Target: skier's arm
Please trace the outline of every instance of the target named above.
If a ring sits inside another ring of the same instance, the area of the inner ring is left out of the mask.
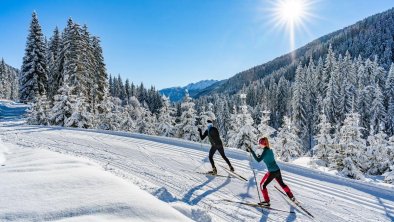
[[[249,149],[249,150],[256,161],[258,162],[262,161],[265,153],[265,149],[264,151],[261,155],[257,157],[255,153],[252,149]]]
[[[208,130],[205,131],[203,135],[202,132],[199,128],[200,139],[203,140],[204,140],[207,135],[208,137]]]

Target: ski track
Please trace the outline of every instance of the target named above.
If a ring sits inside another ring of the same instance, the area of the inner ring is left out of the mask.
[[[205,210],[217,221],[310,221],[311,219],[302,212],[292,206],[273,188],[274,182],[270,184],[269,191],[272,202],[272,207],[284,210],[296,210],[296,215],[263,210],[240,205],[222,202],[221,199],[231,199],[241,201],[255,202],[258,200],[255,183],[248,158],[240,159],[241,151],[226,150],[227,155],[238,173],[250,179],[247,183],[234,178],[211,177],[195,173],[192,171],[205,171],[211,168],[208,159],[208,148],[206,144],[201,145],[180,140],[163,139],[159,137],[150,137],[136,134],[103,132],[97,132],[89,130],[67,129],[56,127],[43,127],[29,126],[9,121],[1,123],[0,134],[3,140],[25,147],[50,149],[57,152],[86,157],[99,163],[107,170],[129,179],[145,190],[152,193],[156,188],[165,187],[177,200],[191,205],[195,205]],[[299,174],[283,169],[284,180],[290,187],[295,195],[312,214],[316,217],[315,221],[394,221],[394,195],[378,197],[354,188],[336,184],[329,182],[336,179],[336,177],[326,181],[305,177],[305,172]],[[226,166],[220,155],[215,155],[215,163]],[[265,172],[264,168],[258,167],[258,183]],[[323,174],[322,178],[331,176]],[[218,169],[223,173],[226,171]],[[153,184],[155,187],[146,184]]]

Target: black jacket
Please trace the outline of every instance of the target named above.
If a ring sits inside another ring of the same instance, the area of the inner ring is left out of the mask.
[[[208,133],[208,129],[202,134],[201,130],[200,132],[200,136],[201,140],[204,140],[207,135],[212,146],[223,146],[223,144],[220,138],[220,136],[217,128],[215,127],[211,127]]]

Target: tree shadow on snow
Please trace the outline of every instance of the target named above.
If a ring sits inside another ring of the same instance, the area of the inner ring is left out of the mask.
[[[201,200],[208,196],[224,187],[230,183],[230,178],[228,178],[220,185],[215,188],[208,190],[203,193],[199,195],[193,199],[192,198],[195,192],[201,189],[212,181],[213,181],[215,177],[211,176],[207,176],[208,180],[201,184],[194,187],[188,191],[182,199],[182,201],[189,204],[190,205],[194,205],[198,204]]]

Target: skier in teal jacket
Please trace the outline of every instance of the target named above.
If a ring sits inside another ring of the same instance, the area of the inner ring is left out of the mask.
[[[262,154],[258,157],[253,150],[249,148],[248,149],[251,153],[255,160],[259,162],[263,160],[267,167],[268,171],[264,176],[260,183],[260,188],[262,192],[264,199],[264,201],[258,204],[266,206],[270,206],[270,199],[268,194],[267,185],[274,179],[275,179],[286,193],[290,199],[294,201],[295,200],[293,195],[289,187],[284,183],[282,178],[280,169],[275,160],[273,151],[272,150],[269,145],[269,141],[266,137],[262,137],[264,138],[259,139],[259,147],[264,149]]]

